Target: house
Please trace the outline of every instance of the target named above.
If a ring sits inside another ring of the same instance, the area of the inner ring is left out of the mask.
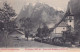
[[[54,33],[57,34],[62,34],[64,30],[65,32],[67,30],[67,26],[70,26],[71,27],[71,31],[74,31],[74,17],[72,16],[67,16],[58,26],[54,29]]]
[[[25,36],[24,32],[18,29],[19,30],[16,30],[10,34],[10,36],[17,40],[27,40],[27,38]],[[28,39],[29,40],[34,40],[34,38],[29,36]],[[34,31],[33,36],[35,33]]]
[[[11,36],[15,38],[15,37],[19,38],[20,37],[25,36],[24,33],[18,30],[13,31],[15,32],[10,33],[10,37]]]
[[[66,31],[67,29],[67,23],[63,21],[64,22],[62,22],[54,29],[54,33],[57,34],[62,34],[62,31]]]
[[[71,27],[71,31],[74,31],[74,17],[72,16],[67,16],[62,22],[57,25],[52,33],[51,32],[50,38],[57,37],[62,37],[63,31],[67,31],[69,29],[66,27],[70,26]]]

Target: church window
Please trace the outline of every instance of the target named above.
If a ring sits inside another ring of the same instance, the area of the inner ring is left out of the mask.
[[[63,29],[65,29],[64,27]]]
[[[69,19],[71,23],[72,21],[72,17],[70,15]]]
[[[72,20],[69,21],[72,22]]]

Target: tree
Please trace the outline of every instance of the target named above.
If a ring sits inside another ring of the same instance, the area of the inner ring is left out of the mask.
[[[40,38],[41,38],[41,43],[43,39],[50,36],[50,31],[46,24],[42,27],[44,28],[40,28],[40,26],[37,30],[38,33],[35,35]]]
[[[42,27],[44,28],[38,28],[37,31],[38,32],[37,36],[41,38],[49,36],[50,32],[49,34],[49,30],[47,26]]]
[[[7,30],[8,30],[8,25],[9,27],[8,23],[10,22],[10,18],[13,17],[17,16],[16,15],[15,10],[11,9],[13,8],[11,7],[5,2],[3,5],[3,7],[4,8],[0,9],[0,21],[3,21],[4,25],[4,29]]]
[[[27,18],[23,17],[21,20],[20,18],[21,26],[24,27],[25,37],[27,37],[27,40],[29,35],[30,35],[30,31],[32,31],[33,26],[34,28],[34,23],[33,25],[31,18]]]
[[[15,21],[9,21],[7,24],[8,28],[7,26],[7,31],[10,33],[14,32],[16,29],[17,28],[16,23]]]
[[[4,26],[6,27],[4,27],[7,31],[9,26],[10,25],[6,25],[10,22],[10,20],[11,17],[15,17],[16,15],[15,10],[11,9],[13,8],[11,7],[6,3],[4,3],[4,8],[3,6],[4,12],[4,20],[3,18],[4,22],[6,22]]]
[[[4,28],[3,35],[0,35],[3,39],[2,41],[5,43],[2,43],[7,45],[3,45],[7,47],[8,41],[7,43],[8,39],[8,34],[9,30],[8,32],[9,26],[10,28],[9,22],[11,22],[10,19],[11,17],[15,17],[16,15],[15,10],[11,9],[13,8],[9,6],[11,5],[7,4],[7,2],[5,2],[4,1],[3,6],[0,10],[0,21],[4,23],[0,24],[0,25],[4,24],[3,27]]]

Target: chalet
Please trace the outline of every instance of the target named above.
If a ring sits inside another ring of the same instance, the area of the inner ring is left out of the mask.
[[[57,34],[62,34],[62,32],[67,30],[67,26],[70,26],[71,27],[71,31],[74,31],[74,17],[72,16],[67,16],[58,26],[54,29],[54,33]]]
[[[54,33],[57,34],[62,34],[62,31],[66,31],[67,29],[67,23],[63,21],[64,22],[62,22],[54,29]]]

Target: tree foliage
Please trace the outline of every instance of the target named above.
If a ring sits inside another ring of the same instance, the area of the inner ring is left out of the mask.
[[[31,18],[26,18],[24,17],[19,20],[21,22],[21,26],[25,29],[23,29],[25,33],[25,37],[27,38],[28,41],[28,36],[30,36],[30,31],[31,33],[33,26],[34,28],[34,24],[32,22]],[[33,35],[32,34],[32,36],[33,36]]]
[[[17,16],[16,15],[15,10],[13,10],[13,9],[9,4],[8,5],[6,1],[4,4],[3,2],[3,6],[4,7],[0,8],[0,21],[3,22],[4,26],[5,31],[6,30],[10,29],[8,28],[11,27],[12,24],[14,24],[12,27],[12,29],[15,24],[13,23],[12,22],[11,20],[10,22],[10,18]],[[0,25],[1,25],[1,24],[0,23]]]
[[[50,31],[48,27],[46,26],[42,27],[44,28],[38,28],[37,31],[38,33],[35,35],[41,38],[48,37],[50,35]]]
[[[7,47],[8,46],[10,42],[9,41],[9,37],[8,39],[9,35],[8,37],[9,33],[9,32],[13,31],[15,28],[15,22],[10,20],[11,18],[16,16],[15,10],[13,10],[13,9],[9,4],[8,5],[6,1],[5,3],[4,1],[3,6],[4,7],[0,8],[0,31],[1,29],[0,35],[1,33],[0,38],[0,42],[2,42],[2,46],[6,46]],[[1,47],[1,43],[0,45]],[[2,30],[3,30],[3,31],[2,32]]]
[[[34,26],[32,22],[31,18],[27,18],[23,17],[24,18],[20,19],[21,24],[22,22],[21,26],[28,30],[31,30],[33,27]]]

